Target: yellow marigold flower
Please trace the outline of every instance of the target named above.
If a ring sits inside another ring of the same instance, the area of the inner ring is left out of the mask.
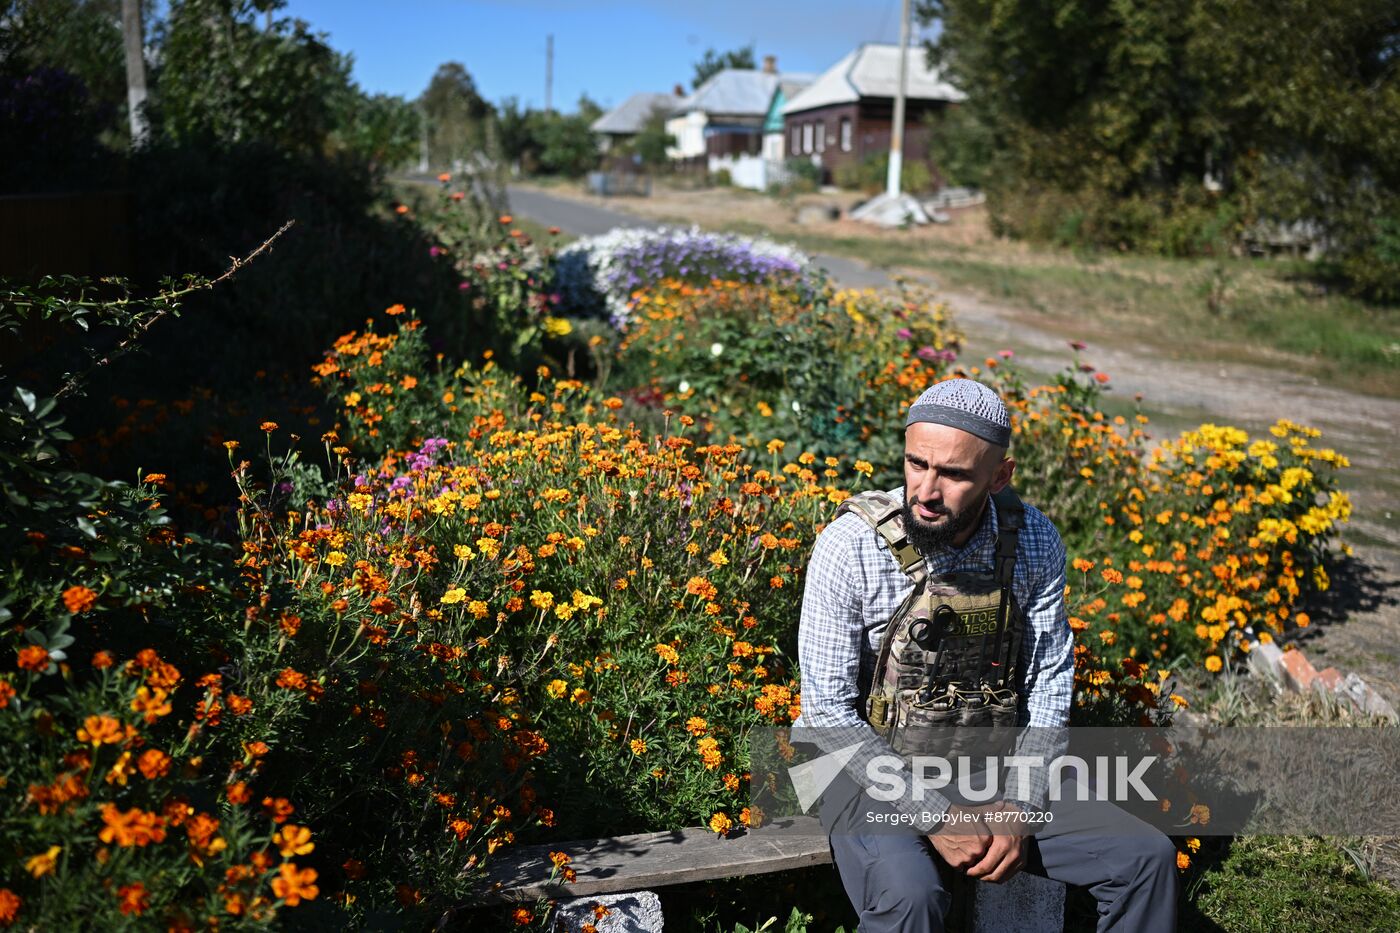
[[[568,690],[568,685],[567,681],[560,679],[554,679],[546,686],[546,691],[549,696],[555,699],[559,699],[563,697]]]
[[[543,611],[549,610],[554,604],[554,595],[550,591],[533,590],[530,597],[530,604]]]
[[[708,727],[707,721],[703,717],[693,716],[687,720],[685,727],[687,732],[695,736],[699,736],[704,735]]]
[[[457,587],[448,589],[441,598],[440,603],[446,605],[451,605],[461,603],[466,597],[466,592],[464,588]]]
[[[570,697],[571,702],[581,705],[585,704],[591,700],[591,693],[587,690],[583,688],[576,688],[572,693]]]
[[[1206,825],[1210,822],[1211,816],[1211,811],[1207,805],[1200,803],[1192,805],[1188,819],[1191,824]]]
[[[633,754],[639,756],[643,754],[647,751],[647,743],[643,740],[638,738],[630,740],[629,746]]]
[[[475,552],[467,544],[456,544],[453,549],[454,556],[463,561],[470,561],[476,556]]]
[[[716,549],[707,558],[709,562],[717,568],[727,565],[729,562],[724,552],[720,549]]]
[[[85,718],[83,727],[79,728],[76,736],[79,741],[91,744],[95,747],[104,744],[116,744],[125,737],[119,721],[112,717],[106,716],[90,716]]]
[[[565,621],[569,620],[576,611],[574,607],[568,603],[560,603],[554,606],[554,613],[559,619]]]
[[[333,567],[338,567],[343,565],[347,559],[347,555],[343,552],[337,550],[329,552],[325,558],[326,563]]]
[[[479,600],[471,600],[467,607],[469,613],[476,619],[481,619],[486,617],[489,613],[489,608],[486,602]]]
[[[654,649],[658,655],[668,664],[673,665],[678,663],[679,659],[678,653],[673,646],[666,644],[657,644]]]
[[[712,831],[720,835],[727,835],[733,826],[733,823],[726,813],[719,811],[714,814],[709,821],[709,826]]]
[[[854,469],[859,473],[868,477],[873,475],[873,466],[870,462],[862,460],[857,460],[854,465]]]
[[[62,849],[60,845],[53,845],[44,853],[31,857],[25,863],[25,868],[34,878],[39,878],[54,871],[56,866],[58,856]]]
[[[352,493],[347,498],[347,505],[355,512],[366,513],[372,501],[372,497],[363,493]]]
[[[292,823],[285,823],[271,839],[284,857],[291,857],[295,855],[305,855],[314,850],[315,846],[311,841],[311,833],[309,829]]]
[[[767,452],[771,455],[776,455],[784,449],[785,445],[784,441],[775,438],[769,441],[766,446]]]
[[[1207,670],[1213,673],[1221,670],[1223,666],[1223,661],[1218,655],[1210,655],[1205,660],[1205,666]]]

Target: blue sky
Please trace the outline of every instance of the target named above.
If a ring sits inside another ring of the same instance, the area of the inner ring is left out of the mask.
[[[422,91],[441,62],[459,60],[473,76],[483,96],[495,103],[510,95],[538,108],[544,103],[546,35],[554,34],[554,107],[569,111],[584,92],[604,106],[616,105],[637,91],[668,91],[678,82],[689,86],[694,64],[710,46],[722,51],[753,43],[759,62],[765,54],[777,55],[779,70],[820,73],[862,41],[897,42],[901,0],[522,0],[397,0],[393,3],[364,0],[290,0],[281,14],[306,20],[318,31],[328,33],[331,46],[354,56],[354,78],[365,90],[414,97]]]

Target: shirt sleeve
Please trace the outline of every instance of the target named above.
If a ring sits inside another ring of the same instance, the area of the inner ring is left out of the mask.
[[[812,743],[825,752],[833,752],[860,743],[860,749],[846,762],[845,772],[859,788],[872,786],[867,769],[876,757],[888,757],[881,774],[902,779],[906,789],[913,789],[913,776],[907,764],[861,716],[860,701],[861,656],[866,634],[863,629],[864,573],[848,526],[832,524],[819,536],[808,565],[799,630],[798,649],[802,680],[800,730],[794,730],[793,739]],[[887,804],[904,817],[904,824],[927,833],[933,829],[929,822],[948,809],[949,800],[929,787],[919,801],[908,791]],[[898,761],[898,769],[888,766]]]
[[[1064,751],[1074,683],[1074,644],[1065,606],[1066,554],[1062,539],[1049,521],[1041,517],[1041,526],[1035,534],[1034,555],[1028,554],[1034,571],[1026,604],[1023,608],[1025,630],[1020,653],[1028,723],[1020,734],[1016,751],[1018,755],[1041,758],[1045,765]],[[1048,792],[1048,766],[1030,770],[1028,783],[1009,779],[1007,796],[1036,809],[1044,808]]]

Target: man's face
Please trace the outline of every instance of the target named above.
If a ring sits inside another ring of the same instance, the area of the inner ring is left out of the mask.
[[[989,494],[997,492],[1009,482],[1015,462],[1004,457],[1006,451],[957,428],[918,421],[906,429],[905,460],[904,466],[906,497],[904,512],[906,530],[915,546],[925,552],[966,544],[979,522]]]

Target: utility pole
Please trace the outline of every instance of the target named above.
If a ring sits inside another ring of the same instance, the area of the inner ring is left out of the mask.
[[[122,23],[128,90],[129,123],[132,147],[139,147],[148,137],[149,128],[144,109],[147,93],[144,59],[144,43],[140,4],[142,0],[122,0]]]
[[[911,14],[911,0],[903,0],[900,36],[900,53],[898,73],[898,84],[895,97],[887,180],[887,193],[890,198],[897,198],[900,194],[906,101],[906,93]]]
[[[544,109],[546,114],[551,113],[552,105],[553,62],[554,52],[554,36],[550,33],[547,38],[545,84]]]

